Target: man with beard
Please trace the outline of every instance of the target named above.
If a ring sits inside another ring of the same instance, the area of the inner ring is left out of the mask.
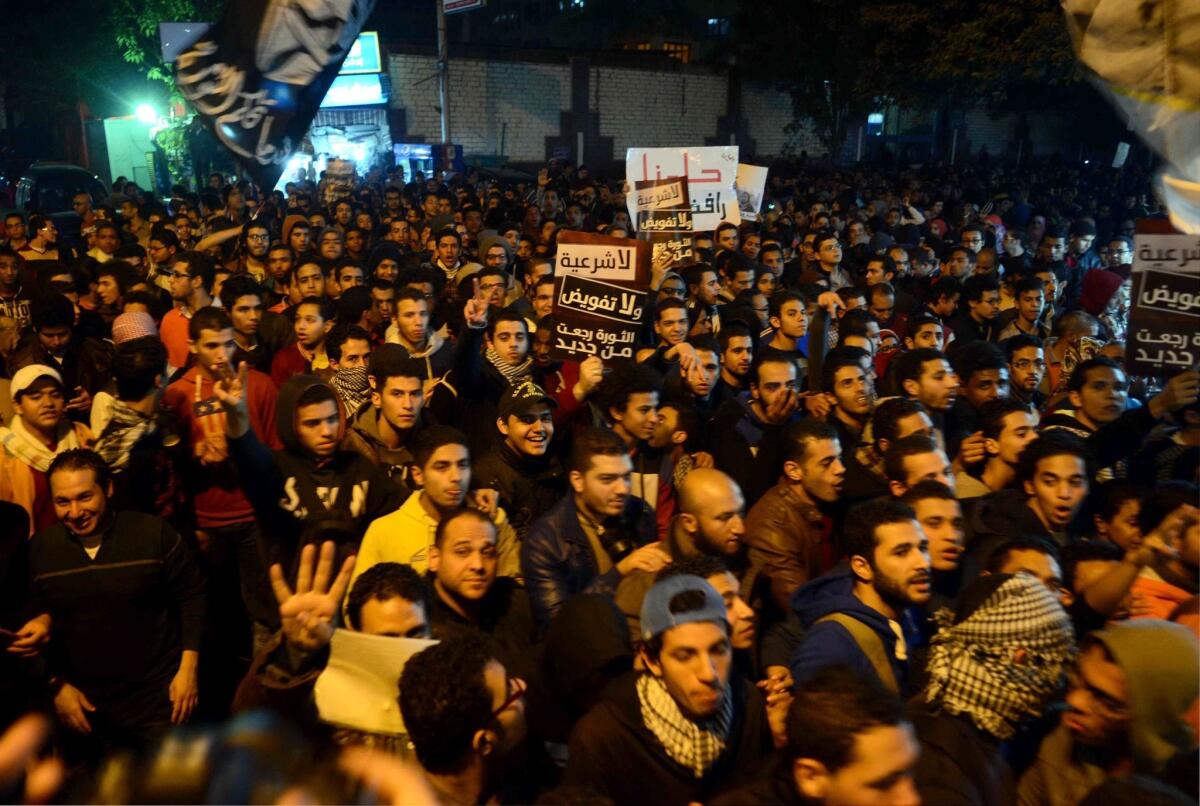
[[[437,526],[445,515],[462,507],[471,484],[470,454],[463,433],[449,426],[431,425],[418,433],[411,443],[413,459],[411,479],[418,490],[408,496],[399,508],[372,521],[368,527],[358,550],[352,581],[373,565],[385,562],[401,562],[423,573],[429,568],[430,548],[434,545]],[[503,510],[498,508],[493,517],[498,534],[499,573],[508,576],[516,574],[516,538]]]
[[[771,599],[780,613],[787,613],[792,596],[799,587],[833,568],[839,557],[833,539],[833,507],[840,498],[845,475],[837,433],[831,425],[806,418],[783,431],[783,471],[778,483],[755,504],[748,517],[746,541],[754,574],[769,579]]]
[[[1046,364],[1042,339],[1021,333],[1006,340],[1004,346],[1010,377],[1010,394],[1012,398],[1030,405],[1036,410],[1041,410],[1047,398],[1040,388],[1046,372]]]
[[[612,431],[588,428],[575,436],[568,468],[571,491],[552,508],[533,523],[521,545],[521,569],[540,625],[547,625],[569,597],[579,593],[597,593],[612,596],[622,578],[637,570],[655,573],[671,559],[657,543],[653,511],[638,497],[631,495],[632,462],[624,441]]]
[[[734,575],[743,596],[749,598],[754,579],[748,575],[744,542],[746,535],[745,505],[741,492],[734,481],[724,473],[708,468],[691,470],[679,486],[679,509],[672,521],[662,546],[674,563],[705,555],[720,558]],[[616,602],[629,620],[633,639],[637,642],[637,622],[645,595],[654,583],[655,573],[635,571],[623,579],[617,589]]]
[[[622,678],[572,730],[565,784],[589,787],[620,806],[650,802],[677,804],[708,801],[718,790],[739,783],[770,750],[771,740],[762,696],[751,682],[732,674],[732,653],[726,607],[722,597],[702,578],[680,574],[657,582],[647,595],[641,611],[641,659],[645,672]]]
[[[720,373],[713,396],[713,407],[714,411],[726,402],[748,388],[748,381],[754,357],[754,341],[750,328],[743,322],[736,320],[726,322],[717,338],[720,348]]]
[[[496,426],[503,439],[476,462],[472,473],[476,487],[495,490],[499,496],[499,503],[509,515],[519,540],[523,539],[531,523],[555,504],[566,491],[566,479],[560,460],[550,449],[555,432],[554,413],[557,403],[530,379],[526,378],[505,391],[498,404]]]
[[[236,273],[243,273],[248,274],[260,283],[267,280],[267,257],[270,244],[270,230],[266,223],[255,220],[249,222],[241,229],[240,248],[241,253],[234,267]]]
[[[800,685],[822,669],[843,664],[865,679],[873,680],[895,694],[903,694],[909,687],[909,651],[917,637],[911,608],[924,606],[931,597],[931,573],[927,540],[912,508],[896,500],[881,499],[864,503],[849,512],[843,532],[843,547],[849,564],[808,583],[793,595],[792,605],[807,631],[792,657],[792,674]]]
[[[433,596],[430,617],[433,629],[441,640],[487,636],[491,638],[499,660],[512,672],[529,681],[536,672],[535,627],[528,595],[515,578],[498,575],[497,527],[487,516],[475,509],[461,508],[446,513],[438,523],[428,561]]]

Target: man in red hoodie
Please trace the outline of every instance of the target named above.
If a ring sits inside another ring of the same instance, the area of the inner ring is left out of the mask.
[[[189,321],[189,351],[196,357],[193,367],[167,388],[163,400],[177,420],[181,434],[191,442],[190,460],[185,470],[185,488],[194,501],[197,543],[205,556],[225,578],[232,576],[235,562],[245,609],[254,623],[255,643],[267,640],[276,625],[276,609],[272,606],[269,582],[258,552],[260,535],[251,504],[246,497],[235,464],[230,460],[226,437],[226,416],[213,391],[214,381],[231,371],[236,345],[232,323],[225,311],[212,306],[199,309]],[[263,442],[275,448],[280,447],[275,426],[276,388],[268,375],[253,370],[248,373],[248,405],[252,427]]]

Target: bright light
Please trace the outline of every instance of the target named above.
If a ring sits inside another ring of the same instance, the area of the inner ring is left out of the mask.
[[[148,125],[152,125],[156,123],[158,119],[158,113],[150,104],[140,104],[136,107],[135,114],[138,121]]]

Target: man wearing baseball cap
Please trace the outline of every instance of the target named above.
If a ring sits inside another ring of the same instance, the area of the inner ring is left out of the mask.
[[[507,512],[518,535],[522,539],[534,519],[554,506],[567,490],[566,476],[560,460],[551,446],[555,431],[552,409],[557,408],[557,402],[531,379],[525,378],[509,386],[501,396],[498,404],[496,425],[503,440],[482,456],[473,469],[476,485],[498,491],[500,505]]]
[[[65,416],[66,399],[62,377],[56,369],[42,364],[30,364],[17,371],[11,380],[10,389],[15,414],[9,426],[0,429],[0,499],[21,505],[30,515],[31,534],[57,522],[50,493],[47,472],[56,454],[75,448],[86,447],[91,443],[91,433],[86,426],[69,421]]]
[[[724,600],[706,580],[692,575],[674,575],[655,584],[646,595],[641,613],[641,673],[620,679],[572,731],[565,784],[590,787],[618,804],[657,803],[667,805],[706,802],[717,792],[737,784],[737,778],[753,771],[757,761],[771,751],[771,741],[763,699],[752,683],[731,675],[732,649]]]

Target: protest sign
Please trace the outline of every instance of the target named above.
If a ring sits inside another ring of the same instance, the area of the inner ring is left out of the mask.
[[[688,179],[688,194],[693,217],[694,231],[713,231],[723,220],[738,225],[741,220],[735,187],[738,158],[738,146],[716,146],[691,148],[631,148],[627,150],[626,165],[626,179],[632,191],[638,182],[684,178]],[[636,191],[627,194],[627,205],[631,218],[636,219],[638,208]]]
[[[1195,367],[1200,357],[1200,240],[1194,235],[1178,234],[1164,221],[1138,222],[1132,271],[1131,307],[1126,348],[1126,366],[1131,373],[1158,376],[1170,375],[1180,370]]]
[[[371,733],[402,735],[406,733],[398,704],[398,684],[401,671],[409,658],[432,645],[437,641],[367,634],[337,628],[331,640],[329,661],[314,685],[314,698],[319,716],[326,723]]]
[[[660,273],[695,261],[693,228],[694,224],[690,203],[687,177],[670,179],[640,181],[635,183],[636,207],[636,219],[638,238],[651,244],[651,271]]]
[[[764,167],[738,163],[735,184],[741,218],[748,221],[757,221],[765,191],[768,169]]]
[[[648,287],[650,246],[647,242],[564,230],[559,236],[556,265],[554,319],[556,323],[551,342],[551,353],[556,358],[580,361],[594,354],[604,361],[633,359],[642,326],[645,291]]]
[[[322,101],[373,8],[376,0],[351,0],[327,4],[302,4],[273,0],[244,0],[227,4],[223,17],[177,58],[175,79],[177,87],[207,126],[265,192],[275,187],[286,163],[301,142]]]

